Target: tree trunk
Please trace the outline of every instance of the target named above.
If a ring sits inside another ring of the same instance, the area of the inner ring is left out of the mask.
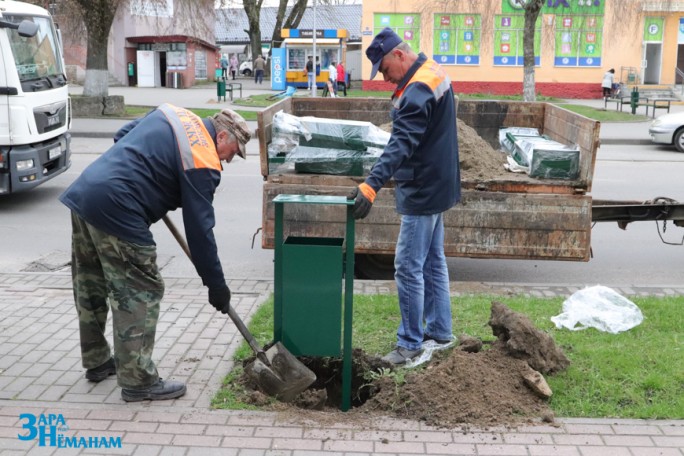
[[[243,5],[248,21],[249,29],[245,31],[249,37],[252,56],[252,62],[256,59],[257,55],[261,55],[261,42],[260,19],[260,12],[263,0],[244,0]]]
[[[303,16],[307,6],[307,0],[297,0],[291,9],[289,16],[285,18],[286,7],[288,2],[285,0],[280,0],[279,8],[277,13],[275,26],[273,32],[272,41],[273,47],[280,47],[282,43],[281,28],[288,28],[292,29],[297,28]]]
[[[115,0],[77,0],[76,2],[80,7],[87,32],[88,43],[87,52],[86,71],[83,94],[87,96],[96,96],[103,97],[108,96],[108,82],[109,76],[107,54],[109,33],[117,10],[121,1]]]
[[[88,32],[87,59],[83,95],[92,96],[104,97],[108,96],[108,85],[109,77],[107,55],[107,47],[108,41],[106,36],[103,38],[100,33],[92,33],[89,27]]]
[[[528,0],[524,8],[525,9],[524,18],[525,16],[523,41],[524,63],[523,90],[523,101],[531,102],[536,101],[535,72],[535,52],[534,48],[535,36],[535,25],[542,6],[543,0]]]

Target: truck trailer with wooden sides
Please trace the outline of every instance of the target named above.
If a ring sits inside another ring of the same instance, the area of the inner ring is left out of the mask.
[[[543,102],[487,101],[464,100],[458,103],[457,118],[475,130],[479,136],[495,149],[499,149],[499,129],[506,127],[531,127],[552,140],[579,148],[579,172],[571,179],[541,179],[503,171],[493,179],[470,178],[462,172],[462,197],[460,203],[445,213],[445,254],[449,256],[481,258],[586,261],[590,259],[591,229],[593,221],[616,221],[623,223],[643,219],[644,203],[603,201],[595,205],[590,194],[599,140],[600,123],[552,104]],[[274,157],[269,157],[268,147],[273,137],[274,116],[280,111],[300,117],[309,116],[320,118],[366,121],[380,126],[389,122],[390,103],[388,99],[295,98],[289,97],[258,114],[261,174],[264,178],[262,222],[262,248],[274,249],[274,198],[280,194],[317,195],[348,195],[365,177],[357,176],[302,173],[273,166]],[[368,218],[356,221],[355,248],[356,275],[362,278],[387,278],[393,267],[393,258],[401,217],[395,212],[394,185],[391,180],[378,194]],[[333,206],[294,205],[284,213],[284,237],[344,237],[346,213]],[[663,206],[669,207],[664,218],[684,221],[683,205],[657,202],[649,221],[663,216]],[[631,215],[634,206],[639,208],[638,218]]]

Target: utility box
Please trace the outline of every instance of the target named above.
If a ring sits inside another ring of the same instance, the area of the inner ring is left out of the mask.
[[[286,348],[295,356],[339,356],[341,352],[343,255],[343,238],[314,238],[289,236],[283,244],[282,271],[282,310],[279,325],[282,331],[282,341]]]

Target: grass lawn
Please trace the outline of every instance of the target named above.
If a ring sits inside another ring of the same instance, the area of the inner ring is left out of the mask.
[[[605,122],[637,122],[650,120],[649,116],[639,115],[633,115],[628,112],[620,112],[612,110],[599,109],[588,106],[564,102],[558,99],[546,97],[539,97],[537,101],[553,103],[594,120]],[[238,107],[264,108],[278,102],[280,98],[274,98],[272,94],[260,94],[233,100],[233,105],[238,108],[234,109],[246,120],[257,120],[257,112],[253,110],[242,110]],[[521,100],[522,96],[500,96],[488,94],[458,94],[460,100],[508,100],[517,101]],[[387,91],[367,91],[352,89],[348,91],[348,98],[391,98],[392,92]],[[126,117],[135,118],[145,115],[151,108],[146,106],[126,105]],[[191,111],[201,117],[211,116],[220,110],[218,109],[202,109],[190,108]],[[310,97],[310,91],[300,89],[295,93],[294,97]]]
[[[153,108],[144,106],[126,105],[126,117],[135,118],[143,116]],[[211,116],[219,112],[221,110],[219,109],[187,108],[200,117],[206,117]],[[235,110],[246,120],[257,120],[257,111]]]
[[[537,298],[526,296],[505,296],[472,295],[452,298],[455,335],[465,334],[487,340],[495,339],[488,324],[491,301],[496,300],[504,303],[513,310],[524,314],[540,329],[550,334],[572,362],[567,371],[546,378],[554,393],[550,405],[557,417],[602,417],[656,419],[683,419],[684,415],[684,339],[681,329],[684,325],[684,296],[662,298],[652,297],[635,297],[630,299],[642,310],[645,319],[640,325],[628,331],[614,335],[591,329],[580,331],[557,329],[550,318],[561,313],[563,298]],[[359,295],[354,298],[353,346],[373,355],[383,355],[393,348],[399,316],[396,295]],[[241,390],[231,381],[241,374],[241,361],[253,355],[245,342],[236,354],[235,368],[227,377],[223,387],[214,397],[213,406],[218,408],[241,409],[255,408],[240,401]],[[248,326],[261,345],[272,341],[273,304],[272,298],[261,306]]]

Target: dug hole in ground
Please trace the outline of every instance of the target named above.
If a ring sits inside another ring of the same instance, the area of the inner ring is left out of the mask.
[[[266,410],[277,411],[286,415],[288,420],[313,420],[317,422],[343,422],[351,419],[355,424],[371,421],[379,416],[385,416],[422,421],[435,427],[452,428],[464,425],[487,426],[503,425],[508,426],[540,422],[553,423],[553,413],[547,403],[551,393],[542,374],[549,375],[566,369],[571,363],[550,336],[536,328],[525,315],[515,312],[500,302],[492,302],[489,324],[496,339],[486,343],[466,335],[458,336],[458,344],[450,349],[435,352],[431,360],[420,368],[409,370],[395,368],[378,358],[355,348],[352,355],[352,409],[347,412],[340,412],[342,373],[342,360],[338,358],[299,357],[301,361],[316,373],[317,381],[290,403],[277,402],[261,392],[245,373],[238,380],[249,393],[243,400]]]

